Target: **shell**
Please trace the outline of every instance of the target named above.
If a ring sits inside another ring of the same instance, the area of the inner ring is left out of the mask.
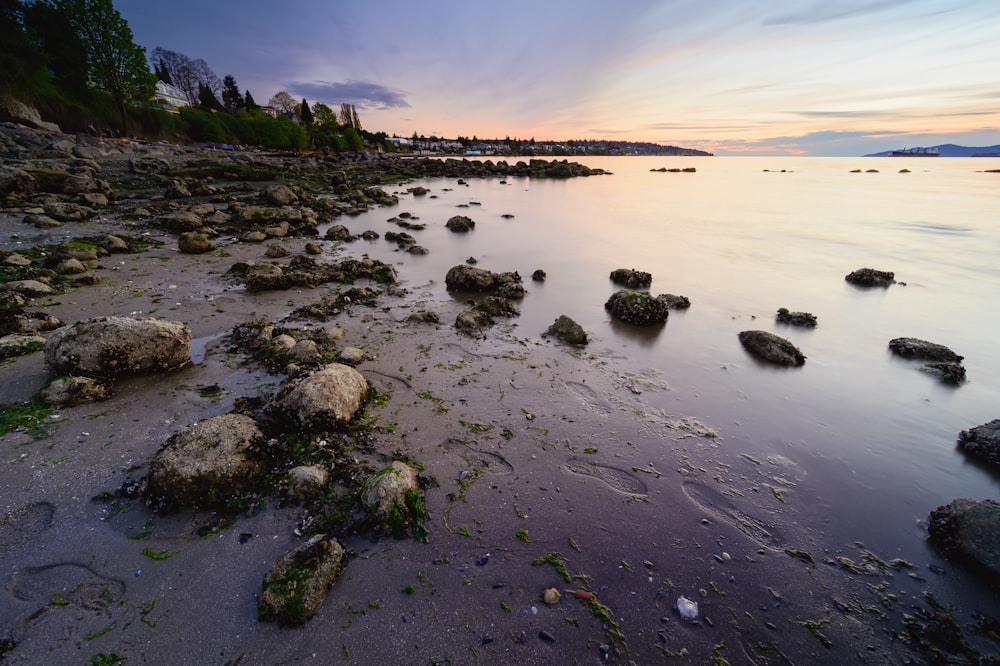
[[[547,604],[552,605],[556,603],[560,600],[561,596],[558,590],[554,588],[549,588],[544,591],[543,596],[543,601]]]

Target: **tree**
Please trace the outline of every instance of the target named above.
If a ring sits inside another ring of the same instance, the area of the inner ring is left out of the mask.
[[[174,85],[169,71],[165,65],[162,59],[160,59],[157,66],[153,67],[158,80],[170,85]]]
[[[352,123],[351,125],[359,134],[362,130],[362,126],[357,112],[353,104],[351,105],[352,119]]]
[[[296,105],[295,101],[287,91],[278,91],[269,101],[269,105],[280,110],[285,113],[292,113]]]
[[[36,2],[24,6],[24,20],[32,41],[42,52],[36,62],[40,62],[48,71],[55,89],[64,97],[82,101],[89,96],[89,74],[87,46],[66,14],[60,11],[54,5],[44,2]]]
[[[226,75],[223,80],[222,102],[228,111],[234,112],[244,107],[244,97],[240,92],[234,77],[230,75]]]
[[[109,95],[114,101],[120,113],[123,132],[127,134],[127,106],[129,102],[148,100],[153,95],[155,82],[146,62],[145,50],[134,43],[132,32],[127,23],[114,8],[111,0],[54,0],[54,6],[63,12],[86,46],[89,80],[93,86]]]
[[[171,84],[183,91],[190,104],[194,105],[199,103],[200,85],[206,85],[217,98],[223,94],[223,84],[208,64],[202,59],[193,60],[186,55],[160,47],[156,47],[151,54],[151,59],[159,64],[159,70],[162,80]],[[164,73],[170,80],[163,78]]]
[[[204,83],[199,83],[198,98],[200,106],[210,110],[223,111],[226,109],[217,99],[208,85]]]
[[[312,108],[312,113],[315,124],[323,127],[336,128],[338,124],[336,113],[328,106],[322,103],[316,102]]]
[[[248,111],[255,111],[259,109],[259,107],[256,103],[249,90],[245,92],[244,104],[244,108]]]
[[[299,115],[303,123],[308,127],[312,125],[314,120],[313,114],[305,98],[302,102],[300,108]]]
[[[341,104],[340,119],[340,123],[346,127],[352,128],[361,133],[362,128],[359,117],[353,104],[343,103]]]

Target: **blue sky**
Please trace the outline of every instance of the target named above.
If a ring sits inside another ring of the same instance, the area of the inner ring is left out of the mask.
[[[355,104],[365,128],[390,134],[565,139],[620,139],[653,141],[729,154],[796,155],[856,155],[907,146],[953,143],[978,146],[1000,143],[1000,0],[655,0],[505,0],[353,0],[198,0],[113,0],[147,52],[158,46],[206,61],[220,77],[230,74],[262,104],[280,90],[337,108],[344,102]]]

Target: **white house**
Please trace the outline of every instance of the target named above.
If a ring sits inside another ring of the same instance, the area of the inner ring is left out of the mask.
[[[162,81],[156,81],[154,97],[164,105],[167,110],[176,113],[180,107],[188,107],[189,103],[184,92],[178,88]]]

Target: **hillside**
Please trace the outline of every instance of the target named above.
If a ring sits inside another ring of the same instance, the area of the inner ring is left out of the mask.
[[[962,157],[985,156],[1000,156],[1000,145],[977,147],[962,146],[954,144],[942,144],[937,146],[932,146],[938,149],[941,157]],[[863,157],[884,157],[888,156],[891,150],[865,155]]]

